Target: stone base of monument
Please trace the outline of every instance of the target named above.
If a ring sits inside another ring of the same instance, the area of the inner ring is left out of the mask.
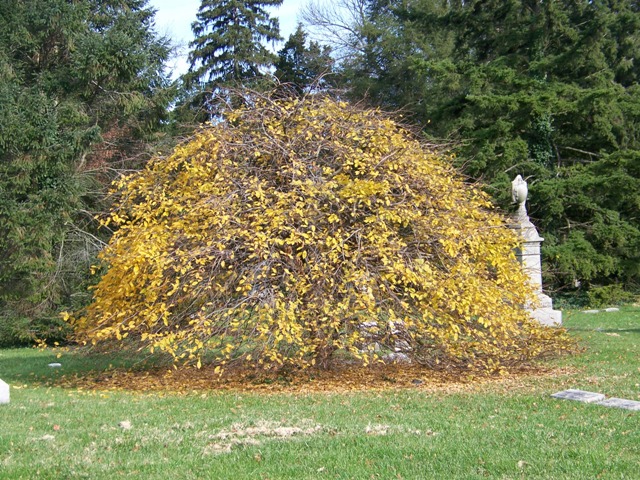
[[[0,381],[0,404],[8,404],[10,401],[10,392],[9,385],[3,381],[1,379]]]
[[[548,326],[558,326],[562,325],[562,312],[552,308],[552,299],[544,294],[538,294],[540,308],[532,309],[530,311],[531,317],[543,325]]]
[[[547,326],[562,326],[562,311],[554,310],[550,308],[542,308],[540,309],[530,311],[532,318],[539,322],[541,324]]]

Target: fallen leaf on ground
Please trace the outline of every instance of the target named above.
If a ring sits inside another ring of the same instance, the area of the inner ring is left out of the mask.
[[[206,391],[219,390],[253,392],[265,394],[290,393],[304,394],[318,392],[344,393],[348,392],[398,390],[409,389],[436,392],[457,393],[476,389],[483,385],[502,385],[510,389],[524,384],[523,380],[528,378],[561,376],[573,374],[577,371],[569,367],[557,369],[534,367],[513,372],[507,376],[470,376],[454,371],[437,371],[416,365],[389,365],[366,368],[356,368],[346,365],[327,370],[311,369],[287,374],[249,370],[236,370],[222,377],[211,367],[203,365],[201,369],[191,369],[175,370],[164,368],[131,371],[122,369],[110,369],[106,371],[81,374],[67,374],[57,378],[47,380],[45,384],[65,388],[71,388],[87,392],[98,392],[102,395],[107,391],[158,392],[176,394],[201,394]],[[416,377],[423,383],[416,384]],[[390,383],[387,378],[394,378]]]

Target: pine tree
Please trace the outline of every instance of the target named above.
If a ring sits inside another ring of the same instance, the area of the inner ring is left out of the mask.
[[[189,55],[190,69],[186,77],[187,88],[197,84],[207,90],[214,90],[223,85],[246,82],[260,77],[276,60],[276,56],[265,47],[262,42],[274,42],[280,40],[278,20],[270,17],[265,7],[280,6],[283,0],[202,0],[197,16],[197,20],[191,25],[196,39],[190,43],[191,51]]]
[[[147,8],[145,0],[7,0],[0,3],[0,191],[0,322],[7,323],[10,318],[24,318],[26,337],[34,332],[31,323],[35,319],[53,315],[59,306],[79,297],[71,296],[99,244],[93,225],[93,215],[100,207],[101,198],[110,180],[107,172],[126,156],[143,152],[149,135],[159,129],[168,101],[165,93],[166,80],[161,69],[169,53],[166,42],[153,33],[153,11]]]
[[[632,289],[640,284],[640,223],[633,209],[637,209],[640,187],[636,163],[640,142],[638,66],[640,55],[640,13],[635,2],[627,0],[566,2],[529,0],[446,2],[433,0],[391,1],[369,1],[369,27],[361,33],[364,38],[374,30],[378,39],[369,55],[357,50],[345,67],[356,97],[368,93],[371,101],[386,107],[408,111],[429,135],[459,143],[455,149],[461,165],[469,176],[489,181],[496,200],[507,209],[509,205],[508,183],[517,172],[530,179],[530,212],[544,233],[547,279],[563,289],[580,282],[585,288],[620,282]]]
[[[434,83],[426,82],[422,70],[423,63],[442,58],[449,58],[454,45],[453,32],[428,23],[417,25],[413,19],[408,18],[404,3],[397,0],[360,0],[359,9],[365,14],[352,28],[354,32],[359,32],[360,41],[351,43],[356,46],[346,55],[340,66],[342,76],[353,98],[367,98],[370,102],[392,110],[400,108],[419,114],[415,118],[420,121],[428,119],[426,111],[432,108],[435,103],[446,97],[433,91]],[[449,10],[448,2],[429,0],[420,2],[422,15],[430,17],[434,22]],[[355,12],[350,15],[355,18]]]
[[[276,69],[275,75],[281,83],[290,85],[299,95],[313,83],[319,81],[318,87],[326,87],[335,84],[334,79],[325,76],[333,73],[334,61],[331,56],[331,49],[327,46],[322,46],[317,42],[311,41],[307,47],[307,34],[300,23],[295,32],[291,34],[284,46],[278,53],[278,60],[275,65]]]
[[[639,99],[637,69],[634,65],[638,52],[640,14],[631,2],[543,2],[522,0],[505,2],[482,1],[470,2],[443,19],[443,25],[456,28],[457,43],[444,79],[451,86],[450,75],[458,79],[458,87],[433,114],[433,122],[442,134],[458,133],[468,141],[460,150],[467,172],[475,177],[483,176],[493,182],[497,198],[507,207],[508,182],[517,170],[530,178],[531,203],[530,210],[545,235],[546,278],[558,288],[568,288],[579,283],[588,288],[620,282],[633,290],[640,281],[640,223],[631,210],[640,197],[640,176],[630,166],[636,159],[640,144],[637,136]]]

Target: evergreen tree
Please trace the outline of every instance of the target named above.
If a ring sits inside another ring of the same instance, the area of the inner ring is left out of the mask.
[[[640,176],[630,166],[636,161],[640,144],[637,135],[639,106],[637,67],[640,15],[633,2],[543,2],[522,0],[506,2],[480,1],[467,3],[444,19],[443,25],[455,26],[458,33],[451,69],[446,72],[459,78],[459,87],[433,115],[433,122],[442,133],[458,132],[470,142],[461,149],[469,173],[475,177],[483,176],[493,183],[497,196],[506,208],[509,179],[518,171],[531,178],[531,210],[546,238],[543,251],[547,260],[547,278],[558,287],[568,287],[581,282],[587,288],[619,282],[636,289],[640,280],[640,222],[632,211],[640,196]]]
[[[278,20],[270,17],[265,7],[280,6],[283,0],[202,0],[197,16],[197,20],[191,25],[196,39],[190,43],[191,51],[189,55],[190,69],[185,78],[187,87],[198,86],[211,91],[225,85],[255,80],[262,75],[265,69],[273,65],[277,57],[265,47],[262,42],[274,42],[280,40]]]
[[[447,96],[433,93],[434,84],[425,80],[424,74],[420,71],[424,62],[450,58],[454,44],[454,33],[447,29],[441,29],[429,24],[419,25],[412,19],[408,17],[403,2],[396,0],[359,0],[361,4],[355,5],[365,15],[351,26],[353,32],[359,32],[360,42],[351,41],[352,47],[340,65],[342,77],[352,96],[357,99],[365,97],[371,102],[392,110],[400,108],[415,114],[429,108]],[[450,10],[447,2],[429,0],[421,2],[421,13],[435,20]],[[416,115],[418,121],[427,121],[429,115]],[[355,18],[357,13],[353,12],[348,16]]]
[[[637,166],[640,144],[638,65],[640,42],[640,12],[635,2],[627,0],[603,1],[476,0],[465,2],[443,2],[431,0],[369,2],[369,26],[362,37],[375,30],[378,39],[370,57],[357,50],[345,67],[356,97],[370,92],[370,100],[385,106],[408,110],[430,136],[455,140],[460,165],[469,176],[491,182],[491,191],[502,205],[508,208],[509,182],[518,172],[530,179],[530,211],[545,237],[546,276],[560,288],[580,283],[587,288],[619,282],[632,289],[640,284],[640,222],[636,213],[640,199],[640,179]]]
[[[100,243],[92,226],[93,217],[109,179],[106,173],[127,155],[142,152],[151,132],[157,131],[168,103],[162,66],[168,55],[167,43],[153,33],[153,11],[145,6],[146,0],[5,0],[0,4],[0,184],[0,322],[7,323],[9,318],[24,318],[25,337],[33,333],[33,319],[50,316],[61,305],[72,300],[72,294]]]
[[[284,46],[278,53],[278,60],[275,65],[276,69],[275,75],[281,83],[290,85],[299,95],[313,83],[318,81],[318,87],[326,87],[334,84],[335,80],[325,75],[333,73],[334,61],[331,56],[331,49],[327,46],[322,46],[317,42],[311,41],[307,47],[307,34],[300,23],[295,32],[291,34]]]

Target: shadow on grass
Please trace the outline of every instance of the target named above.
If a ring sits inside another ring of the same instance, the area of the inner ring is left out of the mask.
[[[335,393],[393,390],[423,390],[454,393],[474,391],[481,385],[492,385],[497,386],[519,385],[527,379],[563,376],[575,373],[573,367],[559,367],[536,364],[515,369],[507,376],[497,374],[446,369],[435,370],[415,364],[395,364],[362,366],[358,367],[349,363],[336,364],[327,369],[310,368],[304,370],[287,372],[237,368],[229,369],[221,376],[212,365],[204,365],[199,369],[191,367],[172,369],[172,363],[156,356],[147,357],[126,355],[121,352],[99,355],[82,351],[65,352],[59,359],[53,351],[24,350],[0,350],[0,377],[9,383],[84,390],[178,393],[231,390],[264,394],[281,393],[306,394],[314,392]],[[61,367],[53,369],[47,366],[51,362],[61,363]]]
[[[151,356],[143,353],[124,350],[107,353],[101,353],[85,348],[57,349],[48,349],[21,348],[17,349],[0,349],[0,378],[9,383],[29,382],[50,383],[63,376],[81,376],[96,377],[111,370],[141,371],[151,369],[165,367],[171,364],[170,360],[160,355]],[[53,363],[61,365],[58,367],[49,367]]]
[[[640,328],[633,328],[627,329],[623,328],[617,329],[619,328],[598,328],[574,327],[569,327],[566,329],[570,332],[582,332],[605,333],[625,333],[640,334]]]

